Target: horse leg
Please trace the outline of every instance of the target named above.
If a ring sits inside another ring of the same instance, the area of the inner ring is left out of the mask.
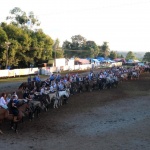
[[[14,129],[14,121],[12,120],[10,124],[10,127],[13,131]]]
[[[15,124],[15,128],[14,129],[15,133],[18,133],[17,127],[18,129],[18,122],[13,123]]]
[[[3,133],[1,129],[1,122],[0,124],[0,134],[4,134]]]
[[[58,108],[58,100],[56,100],[56,108]]]
[[[53,108],[57,107],[56,106],[56,100],[54,100],[54,103]]]
[[[0,134],[3,134],[2,130],[0,130]]]
[[[30,111],[29,114],[29,120],[32,121],[33,119],[33,112]]]

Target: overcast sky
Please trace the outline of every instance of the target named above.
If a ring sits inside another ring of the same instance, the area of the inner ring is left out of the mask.
[[[122,51],[144,51],[150,52],[150,0],[1,0],[0,11],[0,22],[5,21],[6,16],[8,16],[10,11],[15,7],[19,7],[28,14],[32,10],[41,22],[41,27],[46,34],[48,34],[54,41],[57,37],[59,39],[61,44],[66,40],[71,41],[71,37],[79,34],[89,40],[95,41],[97,45],[102,45],[103,41],[109,42],[109,46],[111,50]]]

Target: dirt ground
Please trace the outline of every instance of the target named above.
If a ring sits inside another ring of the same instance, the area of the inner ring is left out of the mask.
[[[145,73],[141,75],[139,80],[129,80],[119,84],[118,88],[109,89],[101,91],[86,92],[74,95],[69,98],[69,104],[64,105],[57,109],[51,109],[47,112],[43,112],[40,114],[40,118],[34,118],[33,122],[26,119],[24,123],[20,123],[18,129],[20,133],[16,134],[11,130],[9,128],[9,122],[3,122],[2,127],[4,134],[0,136],[0,150],[69,150],[136,150],[150,150],[150,73]],[[0,84],[0,92],[7,90],[8,91],[14,91],[21,83],[12,84],[8,84]]]

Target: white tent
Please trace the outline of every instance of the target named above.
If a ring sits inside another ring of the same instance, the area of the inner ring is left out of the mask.
[[[96,59],[94,59],[92,60],[96,63],[100,63],[100,61]]]

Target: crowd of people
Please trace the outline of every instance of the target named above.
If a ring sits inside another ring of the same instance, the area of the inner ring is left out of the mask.
[[[103,79],[107,78],[112,79],[119,80],[122,74],[127,73],[129,74],[134,72],[138,73],[136,75],[138,79],[142,69],[146,69],[145,68],[141,68],[138,66],[136,66],[128,68],[124,67],[115,67],[108,69],[106,69],[95,72],[94,73],[92,69],[88,74],[84,75],[81,75],[77,73],[73,74],[68,74],[68,73],[64,76],[58,73],[59,74],[54,74],[52,73],[43,83],[39,90],[40,91],[37,91],[36,84],[37,83],[39,83],[43,80],[41,80],[39,75],[35,75],[32,80],[31,77],[32,76],[28,76],[27,80],[28,84],[31,84],[32,81],[35,83],[33,88],[30,92],[27,88],[23,94],[23,99],[30,100],[32,100],[34,97],[35,92],[39,92],[41,96],[44,92],[46,88],[47,91],[48,89],[50,93],[53,93],[57,91],[63,91],[68,85],[66,84],[76,82],[75,83],[83,82],[84,80],[91,81],[95,79],[95,78],[100,80]],[[14,92],[11,94],[2,93],[0,99],[0,107],[4,109],[9,109],[9,111],[13,113],[14,117],[14,122],[18,121],[17,120],[18,113],[19,113],[17,108],[19,102],[18,97],[16,92]],[[147,66],[148,70],[150,69],[150,66]],[[70,88],[70,92],[71,91],[71,87],[68,88]],[[69,86],[72,85],[70,84],[69,84]]]
[[[32,92],[40,92],[40,94],[44,93],[44,89],[46,88],[47,89],[52,93],[58,91],[56,90],[60,91],[65,89],[67,85],[67,83],[71,83],[75,82],[77,83],[81,82],[85,80],[90,81],[95,79],[99,79],[99,80],[103,79],[112,80],[118,81],[121,79],[123,79],[123,76],[121,75],[128,74],[127,78],[139,78],[140,72],[142,69],[142,68],[138,66],[133,66],[135,67],[126,68],[128,67],[113,67],[109,69],[105,69],[95,72],[94,73],[92,69],[88,74],[84,75],[81,75],[77,73],[74,74],[68,73],[64,76],[63,77],[60,73],[54,74],[52,73],[46,80],[42,82],[42,86],[38,89],[36,89],[36,86],[39,82],[40,84],[42,80],[41,80],[39,75],[35,75],[32,80],[31,78],[31,76],[29,76],[27,80],[28,84],[30,84],[33,80],[35,86],[33,87],[35,87]],[[148,67],[149,69],[149,66]]]

